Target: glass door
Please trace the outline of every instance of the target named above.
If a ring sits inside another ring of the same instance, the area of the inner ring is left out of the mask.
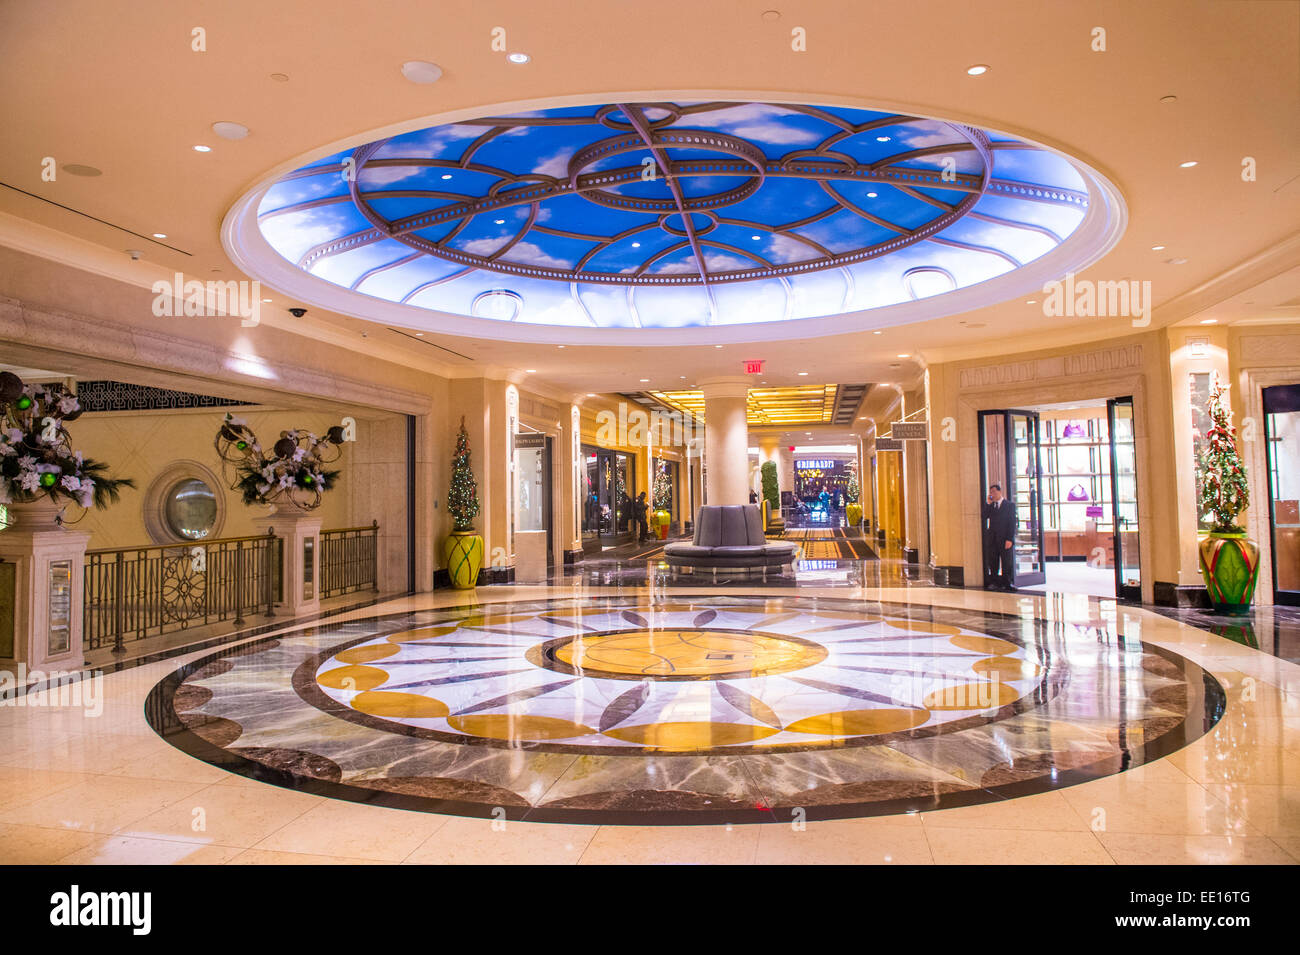
[[[1133,398],[1129,396],[1107,400],[1113,517],[1115,590],[1118,599],[1141,601],[1141,580],[1139,550],[1138,502]]]
[[[1273,579],[1275,604],[1300,605],[1300,385],[1263,388],[1265,427],[1269,481]]]
[[[1039,417],[1036,412],[1014,409],[979,412],[981,468],[981,509],[994,483],[999,485],[1014,512],[1015,537],[1013,542],[1012,587],[1045,583],[1042,508]]]

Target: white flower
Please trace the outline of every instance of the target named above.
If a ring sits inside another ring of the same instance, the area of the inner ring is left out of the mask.
[[[59,411],[64,415],[69,414],[75,411],[80,407],[78,401],[74,396],[66,395],[59,400],[58,405]]]
[[[40,476],[35,470],[24,470],[18,478],[19,483],[23,490],[28,491],[36,491],[40,489]]]
[[[20,457],[18,463],[21,469],[25,471],[37,471],[37,459],[31,455],[25,455]]]
[[[89,479],[85,479],[80,482],[80,488],[77,493],[77,499],[80,506],[87,509],[91,507],[93,503],[94,482]]]
[[[64,475],[60,482],[62,487],[71,492],[75,492],[79,490],[81,486],[81,481],[77,477],[70,475]]]

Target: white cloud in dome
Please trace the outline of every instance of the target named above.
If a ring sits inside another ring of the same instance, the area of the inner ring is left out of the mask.
[[[567,179],[569,161],[577,150],[573,148],[565,148],[539,161],[532,171],[562,179]]]
[[[713,129],[762,143],[785,145],[815,145],[831,132],[829,128],[825,133],[790,123],[790,119],[797,114],[765,104],[747,104],[712,112],[683,117],[679,125]]]
[[[546,268],[571,269],[572,263],[554,257],[544,251],[534,243],[521,241],[511,249],[508,255],[511,261]]]
[[[471,240],[456,244],[460,250],[473,255],[484,256],[489,256],[505,245],[511,237],[507,236],[494,236]]]
[[[772,234],[762,249],[762,255],[770,261],[782,264],[805,261],[820,257],[820,253],[812,246],[786,235],[780,234]]]

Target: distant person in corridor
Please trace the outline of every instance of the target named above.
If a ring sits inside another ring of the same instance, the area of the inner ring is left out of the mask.
[[[993,484],[990,488],[988,497],[983,509],[985,568],[985,589],[1008,591],[1012,590],[1015,525],[1014,505],[1005,499],[1000,484]]]

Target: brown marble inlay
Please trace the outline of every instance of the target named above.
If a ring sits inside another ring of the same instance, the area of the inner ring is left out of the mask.
[[[302,750],[279,748],[255,747],[231,747],[230,751],[240,756],[295,775],[336,782],[341,780],[342,772],[339,766],[328,758]]]

